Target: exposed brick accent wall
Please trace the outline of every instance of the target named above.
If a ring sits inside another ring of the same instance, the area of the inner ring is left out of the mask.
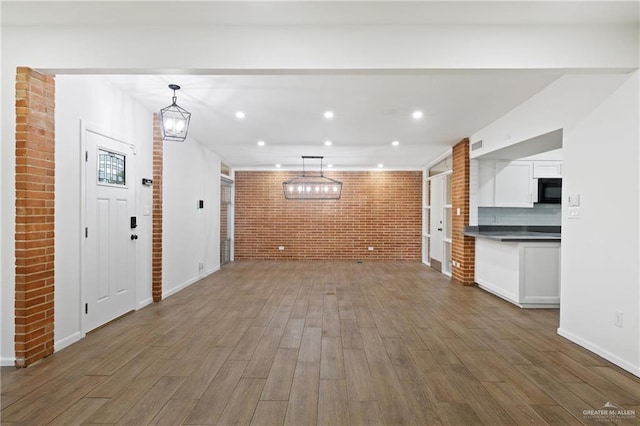
[[[343,259],[421,261],[422,172],[330,172],[328,176],[343,181],[342,199],[338,200],[285,200],[281,182],[300,174],[292,172],[247,172],[237,171],[235,177],[235,259]],[[278,251],[280,245],[285,246],[285,250]],[[368,251],[368,246],[374,246],[374,251]]]
[[[452,261],[460,263],[460,267],[452,266],[452,278],[465,285],[474,285],[475,243],[475,239],[463,235],[464,229],[469,223],[469,193],[470,171],[469,146],[469,140],[465,138],[453,147],[452,158],[453,162],[452,183],[452,206],[453,210],[452,229]],[[458,207],[460,210],[460,215],[455,214]]]
[[[25,367],[53,353],[54,347],[54,262],[55,164],[55,82],[53,77],[41,74],[28,68],[21,67],[17,69],[16,82],[15,184],[16,196],[15,227],[15,345],[16,367]]]
[[[152,199],[153,206],[152,209],[152,293],[153,301],[158,302],[162,300],[162,260],[163,238],[163,143],[161,131],[161,120],[159,114],[155,113],[153,116],[153,159],[152,172],[153,176]]]

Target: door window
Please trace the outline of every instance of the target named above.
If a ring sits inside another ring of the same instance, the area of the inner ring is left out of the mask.
[[[126,186],[126,155],[108,151],[101,148],[102,149],[98,149],[98,183],[101,184]]]

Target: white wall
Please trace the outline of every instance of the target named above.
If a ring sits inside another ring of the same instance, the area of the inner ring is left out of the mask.
[[[59,75],[56,79],[56,140],[55,293],[55,350],[59,350],[83,337],[81,326],[80,258],[81,214],[81,168],[80,121],[115,137],[136,145],[136,215],[138,219],[136,254],[136,309],[151,303],[151,239],[152,217],[143,215],[144,208],[152,206],[152,188],[140,185],[141,177],[152,178],[152,111],[147,110],[125,94],[100,77]],[[163,294],[167,296],[194,282],[219,268],[219,186],[220,160],[214,153],[205,149],[195,140],[188,140],[184,143],[166,142],[165,147],[164,178],[164,259]],[[13,268],[4,266],[11,264],[13,257],[12,242],[2,241],[4,254],[2,273],[2,334],[1,357],[2,365],[13,365],[14,355],[14,281]],[[14,191],[4,186],[7,182],[3,179],[3,203],[14,205]],[[197,199],[205,199],[205,210],[195,210]],[[4,214],[2,220],[10,223],[8,230],[13,227],[13,215]],[[12,148],[3,151],[3,155],[13,155],[14,144],[4,143]],[[198,270],[198,261],[204,262],[203,270]],[[5,167],[9,162],[5,156]],[[13,167],[4,170],[13,171]]]
[[[164,142],[163,241],[163,297],[174,293],[220,268],[220,159],[216,154],[188,138],[184,143]],[[204,200],[204,209],[197,209],[198,200]],[[204,262],[203,270],[199,270],[199,262]]]
[[[563,129],[563,204],[561,266],[561,301],[559,334],[593,351],[636,375],[640,375],[640,278],[638,260],[640,256],[639,205],[640,190],[639,177],[640,160],[638,131],[640,112],[638,106],[638,71],[632,74],[586,75],[566,75],[509,113],[472,136],[471,141],[483,140],[482,154],[558,129]],[[569,193],[580,193],[582,206],[582,220],[568,220],[566,198]],[[614,310],[624,312],[624,328],[613,327]]]
[[[471,151],[470,157],[475,158],[538,136],[561,129],[571,128],[598,105],[617,87],[626,79],[627,74],[570,74],[562,76],[537,94],[502,117],[470,136],[470,145],[481,140],[484,144],[482,148]]]
[[[136,306],[140,307],[151,302],[151,216],[144,216],[142,210],[144,205],[151,205],[151,188],[141,186],[139,176],[152,177],[152,112],[147,110],[110,84],[99,78],[88,76],[57,76],[56,81],[56,149],[55,282],[55,346],[57,351],[82,337],[81,327],[80,272],[81,213],[82,208],[80,187],[81,170],[80,120],[93,129],[99,129],[109,135],[136,145],[135,166],[136,213],[139,225],[137,233],[140,237],[136,245]]]
[[[639,244],[640,188],[639,76],[637,71],[573,128],[565,134],[564,146],[563,183],[564,199],[569,194],[580,194],[581,219],[568,219],[567,208],[563,205],[561,316],[559,334],[603,356],[618,365],[640,376],[640,252]],[[623,312],[623,328],[614,326],[615,311]]]

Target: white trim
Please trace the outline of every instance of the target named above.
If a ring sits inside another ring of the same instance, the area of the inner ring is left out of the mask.
[[[220,270],[220,266],[216,266],[202,274],[192,278],[175,287],[168,291],[163,292],[162,297],[164,299],[171,296],[188,287],[203,279],[212,274]]]
[[[516,294],[506,291],[498,286],[494,285],[476,276],[475,280],[479,288],[495,295],[509,302],[514,304],[519,307],[523,307],[517,302]]]
[[[450,156],[452,156],[452,148],[449,148],[444,152],[428,163],[428,164],[423,168],[428,170],[429,169],[433,166],[437,164],[445,159]]]
[[[148,298],[143,300],[139,302],[136,308],[136,310],[138,310],[142,309],[147,306],[152,304],[153,302],[153,298],[151,297]]]
[[[11,367],[15,366],[15,357],[8,357],[6,358],[0,358],[0,366],[5,367]]]
[[[448,171],[442,172],[432,176],[428,176],[425,180],[425,181],[429,181],[435,178],[448,175],[452,175],[452,170],[450,170]],[[447,205],[443,205],[444,208]]]
[[[640,377],[640,365],[634,365],[612,353],[566,330],[559,327],[557,330],[557,334],[577,344],[598,355],[625,370],[639,377]]]
[[[58,341],[54,342],[54,352],[57,352],[77,342],[86,336],[85,334],[79,331]]]

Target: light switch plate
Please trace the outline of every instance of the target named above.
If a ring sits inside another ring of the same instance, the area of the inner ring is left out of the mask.
[[[569,194],[568,197],[568,206],[571,207],[579,207],[580,205],[580,195],[578,194]]]

